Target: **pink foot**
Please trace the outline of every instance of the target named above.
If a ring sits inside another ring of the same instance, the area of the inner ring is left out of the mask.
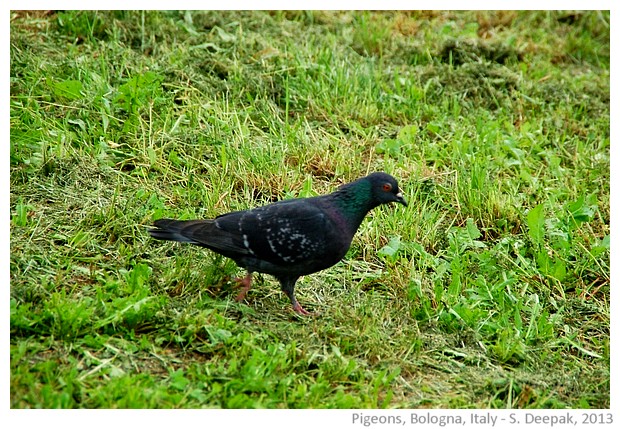
[[[313,316],[316,314],[306,311],[308,310],[303,309],[299,303],[297,303],[293,306],[293,310],[297,313],[304,316]]]
[[[241,288],[240,292],[236,298],[236,301],[240,301],[244,300],[247,293],[251,287],[251,283],[252,277],[251,273],[249,273],[243,278],[239,278],[235,279],[235,280]]]

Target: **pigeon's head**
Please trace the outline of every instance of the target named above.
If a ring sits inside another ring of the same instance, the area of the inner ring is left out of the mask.
[[[378,172],[368,175],[365,179],[371,182],[371,191],[373,196],[373,200],[379,205],[391,202],[397,202],[407,207],[407,203],[399,189],[398,184],[395,178],[388,174],[383,172]]]

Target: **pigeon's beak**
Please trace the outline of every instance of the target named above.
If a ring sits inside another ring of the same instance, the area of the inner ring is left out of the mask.
[[[397,202],[405,206],[409,206],[408,205],[401,192],[399,192],[395,195],[396,199],[396,203]]]

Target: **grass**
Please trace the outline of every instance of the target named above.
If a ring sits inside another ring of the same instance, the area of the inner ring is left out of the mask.
[[[610,202],[610,45],[608,12],[216,12],[115,11],[15,12],[11,12],[11,206],[10,395],[13,408],[255,408],[609,408],[610,386]],[[245,303],[236,303],[233,277],[241,272],[232,262],[202,249],[151,240],[145,230],[157,217],[205,218],[282,199],[330,192],[340,184],[380,169],[397,176],[410,207],[380,207],[363,223],[346,258],[336,266],[298,282],[298,300],[321,317],[297,318],[272,277],[260,277]]]

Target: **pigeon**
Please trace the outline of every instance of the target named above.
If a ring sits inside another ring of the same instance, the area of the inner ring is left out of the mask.
[[[288,296],[295,312],[301,315],[311,315],[298,302],[294,293],[295,285],[300,276],[308,275],[333,266],[345,256],[356,232],[367,213],[379,205],[394,202],[407,206],[395,178],[385,172],[375,172],[338,188],[335,192],[320,196],[283,200],[253,209],[231,212],[206,220],[185,220],[161,219],[154,221],[154,228],[149,230],[150,235],[156,239],[188,243],[207,248],[233,260],[248,272],[245,277],[237,280],[241,289],[236,301],[243,301],[251,286],[253,271],[273,275],[280,283],[282,291]]]

